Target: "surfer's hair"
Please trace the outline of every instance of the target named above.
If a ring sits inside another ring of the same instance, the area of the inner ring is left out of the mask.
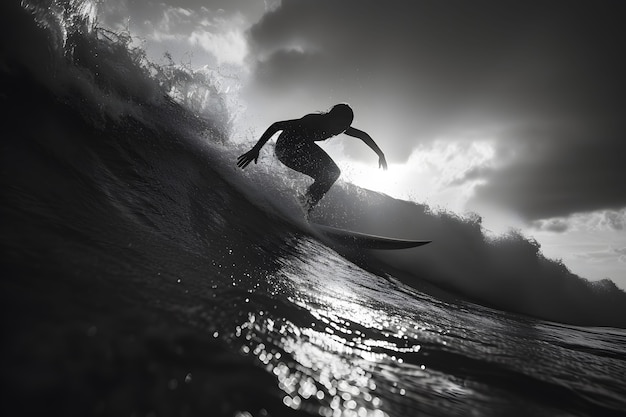
[[[347,121],[348,126],[353,121],[354,115],[353,111],[350,106],[346,103],[341,103],[332,107],[330,111],[327,114],[338,119]]]

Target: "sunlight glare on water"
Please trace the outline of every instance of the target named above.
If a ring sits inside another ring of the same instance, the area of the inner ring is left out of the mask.
[[[247,341],[242,350],[244,354],[252,353],[277,379],[279,388],[284,392],[283,403],[289,407],[328,416],[381,417],[395,414],[389,398],[385,398],[385,393],[390,392],[400,397],[417,394],[410,381],[417,379],[428,386],[428,390],[458,397],[472,394],[471,390],[421,364],[405,363],[403,355],[419,355],[422,348],[415,337],[427,326],[410,325],[399,315],[378,306],[375,296],[382,291],[389,293],[390,283],[381,278],[369,282],[374,288],[351,285],[368,273],[345,261],[326,247],[304,239],[298,249],[307,252],[307,257],[300,256],[284,260],[285,267],[277,273],[280,279],[291,281],[294,289],[288,297],[289,301],[302,309],[301,316],[307,317],[307,322],[296,323],[286,318],[273,317],[264,312],[250,313],[247,321],[238,327],[238,335],[244,335]],[[315,267],[316,263],[336,262],[343,264],[332,277],[319,275]]]

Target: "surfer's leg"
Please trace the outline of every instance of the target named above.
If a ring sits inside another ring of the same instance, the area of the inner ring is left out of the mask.
[[[341,171],[327,153],[317,145],[312,144],[311,154],[312,170],[307,175],[311,176],[315,181],[308,189],[306,194],[308,201],[310,210],[319,202],[337,180],[339,178]]]
[[[325,151],[317,145],[313,143],[299,143],[298,146],[289,147],[289,148],[281,146],[277,142],[276,154],[280,161],[290,168],[309,176],[314,179],[314,183],[308,189],[305,196],[307,208],[310,211],[321,199],[340,176],[340,170],[335,163]]]

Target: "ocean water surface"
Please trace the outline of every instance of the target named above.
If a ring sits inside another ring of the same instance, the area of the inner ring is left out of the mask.
[[[373,233],[434,240],[426,247],[391,252],[367,251],[333,245],[309,227],[297,205],[297,192],[309,183],[275,164],[260,164],[242,172],[234,163],[244,148],[228,140],[229,109],[209,78],[179,78],[146,60],[124,37],[93,26],[91,2],[8,2],[2,4],[0,87],[3,115],[0,186],[2,190],[1,220],[2,415],[255,416],[625,416],[626,401],[626,295],[609,281],[592,283],[569,272],[562,263],[544,258],[536,243],[516,234],[495,238],[484,235],[479,220],[433,211],[425,205],[397,200],[340,181],[312,217],[316,222]],[[201,104],[190,109],[187,98]]]

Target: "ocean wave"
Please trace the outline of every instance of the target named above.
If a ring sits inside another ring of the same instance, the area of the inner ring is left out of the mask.
[[[149,62],[141,49],[132,45],[130,35],[114,33],[97,26],[92,1],[28,2],[27,10],[34,15],[4,5],[19,23],[3,30],[3,46],[9,52],[3,56],[2,71],[5,105],[12,108],[4,162],[5,171],[18,177],[21,171],[11,158],[29,158],[32,171],[47,178],[46,189],[31,183],[12,201],[22,205],[48,194],[55,207],[73,200],[69,211],[105,203],[137,226],[181,239],[200,252],[202,245],[189,236],[204,234],[204,241],[219,241],[219,236],[210,235],[226,228],[240,229],[236,219],[255,209],[254,217],[271,217],[277,220],[267,232],[281,237],[293,233],[311,233],[299,214],[295,196],[308,182],[270,159],[241,173],[233,164],[242,147],[227,140],[233,118],[212,76],[169,64],[162,67]],[[425,281],[489,306],[545,319],[583,325],[626,327],[626,294],[610,281],[591,282],[570,272],[563,263],[543,257],[538,243],[515,232],[494,238],[486,236],[477,217],[465,218],[452,213],[432,211],[428,206],[396,199],[342,182],[333,188],[313,216],[314,221],[364,232],[410,238],[433,239],[433,243],[417,250],[370,254],[365,262],[356,255],[345,255],[357,262],[396,272],[405,284],[418,287]],[[83,195],[68,191],[58,170],[72,171]],[[217,176],[220,186],[204,196],[201,187],[207,176]],[[208,226],[194,214],[200,204],[207,205],[200,211],[213,213]],[[4,184],[14,190],[21,182],[4,174]],[[225,203],[234,216],[222,215]],[[21,39],[20,47],[8,39]],[[16,121],[27,114],[28,122]],[[38,158],[27,155],[35,149]],[[104,217],[94,216],[94,223]]]

